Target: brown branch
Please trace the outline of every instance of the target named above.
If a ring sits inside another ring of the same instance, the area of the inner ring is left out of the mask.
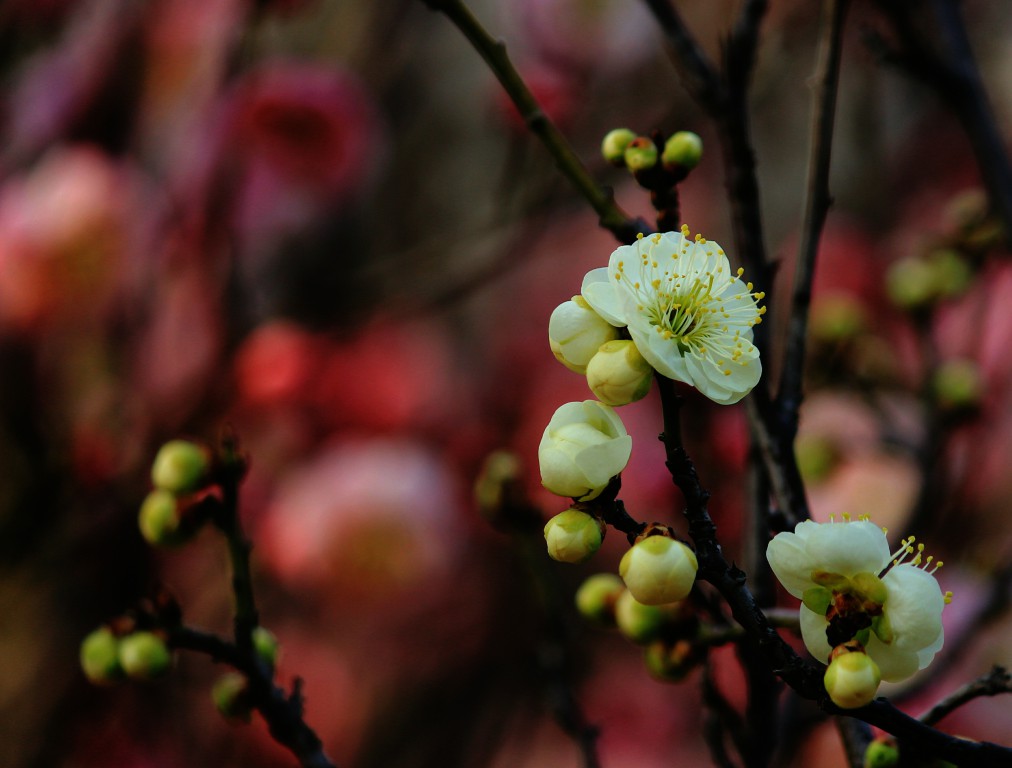
[[[976,698],[1003,694],[1012,693],[1012,677],[1005,668],[995,665],[989,673],[965,685],[933,706],[930,710],[920,716],[920,721],[928,725],[934,725],[960,707]]]

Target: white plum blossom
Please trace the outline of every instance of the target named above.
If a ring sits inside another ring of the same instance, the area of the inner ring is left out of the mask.
[[[742,269],[732,272],[726,254],[719,245],[699,236],[690,240],[687,226],[680,233],[670,232],[639,238],[634,244],[620,247],[612,253],[608,267],[593,270],[585,276],[581,295],[598,314],[614,326],[625,327],[644,358],[663,376],[692,385],[716,403],[733,404],[750,392],[762,376],[759,352],[752,342],[753,327],[761,322],[765,309],[756,303],[766,294],[753,291],[752,284],[741,281]]]
[[[883,681],[901,681],[927,666],[944,642],[941,613],[952,593],[943,594],[933,573],[942,565],[930,556],[923,560],[923,544],[915,547],[913,537],[903,541],[899,549],[891,553],[884,530],[864,518],[852,522],[848,517],[841,522],[820,523],[801,521],[793,533],[779,533],[767,546],[767,558],[774,573],[790,594],[802,600],[800,622],[804,643],[814,657],[826,664],[834,648],[856,638],[880,670]]]
[[[566,403],[557,410],[545,430],[538,451],[542,483],[550,492],[584,501],[597,498],[612,478],[624,469],[631,455],[631,439],[615,410],[595,400]]]

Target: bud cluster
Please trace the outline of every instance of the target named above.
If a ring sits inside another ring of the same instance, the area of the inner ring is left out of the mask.
[[[178,546],[190,540],[208,518],[208,506],[205,502],[205,490],[211,481],[212,459],[211,451],[206,447],[189,441],[176,439],[165,443],[157,453],[151,468],[152,490],[142,502],[138,518],[140,532],[146,541],[155,546]]]
[[[91,632],[82,642],[80,650],[80,661],[82,669],[90,681],[97,684],[111,684],[128,677],[137,680],[152,680],[161,676],[171,667],[172,657],[163,633],[151,631],[131,631],[121,634],[114,627],[105,626]]]

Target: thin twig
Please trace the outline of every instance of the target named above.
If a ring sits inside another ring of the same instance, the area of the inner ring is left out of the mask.
[[[989,673],[965,685],[936,704],[929,710],[920,716],[920,721],[928,725],[934,725],[960,707],[976,698],[1003,694],[1012,693],[1012,677],[1005,668],[995,665]]]
[[[612,191],[597,184],[563,135],[543,110],[510,60],[504,43],[493,38],[461,0],[422,0],[429,8],[443,13],[464,35],[493,72],[530,129],[545,145],[560,170],[570,181],[598,214],[600,225],[611,232],[620,243],[632,243],[638,233],[650,234],[654,229],[644,220],[631,218],[615,203]]]
[[[729,733],[737,746],[744,728],[741,717],[722,694],[713,678],[710,660],[704,664],[701,683],[702,701],[706,708],[703,735],[715,764],[721,768],[738,768],[728,753],[724,734]]]
[[[216,661],[229,664],[247,677],[250,703],[261,713],[273,738],[292,752],[297,758],[302,768],[335,768],[335,764],[324,753],[322,743],[318,736],[302,719],[300,686],[297,682],[290,697],[272,681],[271,676],[255,654],[243,650],[236,645],[214,635],[183,626],[168,629],[169,642],[172,647],[206,654]]]
[[[781,424],[780,436],[784,449],[789,449],[797,433],[799,409],[801,404],[808,318],[817,252],[825,220],[832,201],[829,188],[832,140],[840,68],[844,23],[850,0],[831,0],[823,9],[824,17],[817,76],[818,88],[813,104],[806,205],[793,286],[787,341],[777,395]]]

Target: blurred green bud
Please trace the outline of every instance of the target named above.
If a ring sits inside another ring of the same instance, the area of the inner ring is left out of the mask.
[[[619,596],[615,604],[615,621],[619,630],[627,639],[637,644],[645,644],[657,639],[667,623],[668,615],[664,608],[657,605],[648,605],[638,602],[630,591],[626,588]]]
[[[596,354],[590,359],[586,369],[588,385],[598,400],[612,407],[622,406],[642,399],[649,392],[653,377],[653,369],[640,353],[633,341],[619,339],[602,344]]]
[[[881,679],[880,671],[876,663],[863,651],[850,650],[844,646],[838,646],[834,651],[824,676],[824,684],[829,697],[837,706],[847,709],[861,707],[871,702],[876,696]]]
[[[879,738],[871,742],[866,749],[863,761],[863,768],[892,768],[898,764],[899,760],[899,751],[895,742],[891,739],[885,739]]]
[[[681,542],[663,535],[652,535],[641,539],[628,550],[620,561],[619,572],[629,590],[638,601],[647,605],[657,605],[683,600],[689,593],[694,583],[698,566],[696,557],[692,550]]]
[[[279,642],[273,633],[269,630],[262,626],[257,626],[252,633],[252,641],[254,649],[260,659],[271,668],[276,666],[279,650]]]
[[[576,592],[575,601],[579,613],[586,618],[602,626],[614,626],[616,603],[621,594],[626,591],[624,584],[618,575],[611,573],[599,573],[591,576],[584,581]]]
[[[140,631],[121,638],[119,645],[119,661],[124,671],[132,678],[140,680],[149,680],[162,676],[170,667],[172,658],[171,653],[164,639],[154,632]]]
[[[656,641],[650,644],[644,651],[644,662],[649,672],[656,678],[663,681],[672,682],[682,681],[695,666],[699,657],[690,641],[682,639],[670,645],[662,641]]]
[[[552,517],[545,526],[544,531],[548,552],[553,559],[561,562],[574,563],[584,562],[597,552],[601,545],[605,531],[605,526],[600,520],[582,511],[572,508]]]
[[[651,138],[641,136],[631,141],[627,146],[624,153],[624,161],[629,170],[634,172],[646,170],[655,166],[658,161],[658,148]]]
[[[149,493],[142,503],[138,519],[139,528],[145,540],[155,546],[173,546],[184,542],[188,538],[181,529],[181,518],[178,499],[171,492],[156,489]]]
[[[972,409],[980,405],[984,392],[984,385],[979,367],[972,360],[959,359],[946,361],[935,372],[932,384],[937,401],[944,408],[951,411]]]
[[[841,458],[839,449],[834,441],[822,435],[804,433],[799,435],[795,443],[795,453],[798,470],[805,481],[811,483],[818,483],[828,478],[840,463]]]
[[[114,683],[124,678],[124,672],[119,659],[119,640],[108,627],[102,627],[90,633],[82,642],[80,649],[80,664],[85,675],[93,683],[102,685]]]
[[[207,478],[210,467],[210,455],[207,449],[192,442],[183,440],[172,440],[162,446],[158,452],[152,465],[151,477],[154,487],[177,495],[189,493],[200,488]]]
[[[231,672],[224,675],[217,680],[212,689],[212,699],[218,711],[226,718],[249,722],[252,711],[252,706],[249,700],[248,683],[245,676],[237,672]]]
[[[689,131],[679,131],[674,134],[666,141],[662,156],[662,162],[666,168],[677,168],[688,170],[695,168],[700,162],[703,151],[702,139],[696,134]]]
[[[605,160],[615,166],[622,167],[626,164],[624,154],[626,149],[631,142],[637,138],[637,134],[626,128],[619,128],[608,132],[602,141],[601,148],[601,153]]]
[[[973,280],[973,270],[965,258],[958,251],[948,248],[934,250],[928,257],[928,263],[932,267],[937,288],[939,295],[949,298],[961,295],[967,291]]]
[[[899,308],[907,310],[915,310],[926,306],[938,296],[934,270],[925,260],[917,257],[906,257],[891,264],[886,274],[886,290],[891,301]]]
[[[844,293],[837,293],[820,298],[812,305],[809,325],[813,339],[829,343],[846,341],[860,334],[867,327],[867,319],[865,309],[856,298]]]

